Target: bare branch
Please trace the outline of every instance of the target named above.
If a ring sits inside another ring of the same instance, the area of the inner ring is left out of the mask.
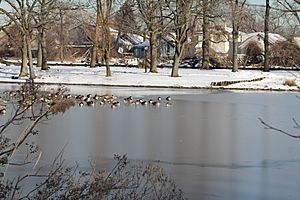
[[[267,129],[273,130],[281,133],[291,137],[294,138],[300,139],[300,135],[294,135],[278,128],[272,126],[267,123],[260,118],[259,119],[259,120],[265,127]]]

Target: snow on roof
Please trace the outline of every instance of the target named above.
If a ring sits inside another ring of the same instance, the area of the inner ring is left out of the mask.
[[[242,42],[239,47],[242,48],[243,48],[251,42],[251,41],[258,42],[259,46],[262,47],[264,46],[264,32],[256,32],[254,33],[246,34],[242,36]],[[286,41],[286,38],[278,34],[274,33],[269,33],[269,42],[270,44],[274,44],[278,42]]]
[[[147,41],[145,41],[141,43],[133,46],[136,48],[138,48],[149,47],[150,45],[151,44]]]
[[[142,43],[144,39],[143,38],[142,36],[136,34],[132,34],[128,33],[126,34],[129,38],[130,36],[130,38],[133,42],[134,44],[138,44]]]
[[[294,37],[294,40],[299,47],[300,47],[300,37]]]

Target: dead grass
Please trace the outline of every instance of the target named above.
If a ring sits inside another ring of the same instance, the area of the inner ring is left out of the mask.
[[[285,79],[283,85],[286,85],[290,87],[295,86],[297,86],[296,81],[295,79]]]

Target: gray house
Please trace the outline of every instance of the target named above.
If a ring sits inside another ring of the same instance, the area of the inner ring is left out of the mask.
[[[159,51],[160,59],[173,59],[173,58],[175,54],[175,47],[174,42],[170,39],[164,37],[160,37],[159,40]],[[148,41],[144,41],[144,42],[134,45],[132,49],[130,50],[133,52],[134,56],[141,59],[145,57],[146,52],[149,51],[150,47],[150,43]]]
[[[165,37],[161,37],[159,41],[159,48],[160,54],[160,58],[165,59],[173,59],[173,58],[175,54],[175,46],[174,41],[170,38]]]

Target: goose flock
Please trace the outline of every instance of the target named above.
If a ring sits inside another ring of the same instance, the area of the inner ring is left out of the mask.
[[[85,106],[92,107],[98,105],[102,106],[107,105],[114,109],[120,108],[121,104],[126,105],[132,105],[151,106],[155,107],[164,106],[169,108],[173,105],[172,100],[170,96],[164,98],[160,97],[161,96],[152,99],[136,98],[132,96],[127,97],[122,99],[114,95],[102,95],[94,94],[96,95],[89,94],[85,95],[81,95],[61,94],[60,92],[54,93],[47,93],[46,92],[37,94],[34,98],[30,97],[25,101],[23,102],[22,107],[30,107],[34,101],[38,103],[46,103],[48,107],[56,103],[55,102],[62,100],[69,99],[76,101],[79,107],[83,107]],[[14,91],[7,91],[3,93],[6,97],[0,97],[0,115],[4,115],[6,113],[9,100],[6,99],[17,97],[15,96],[20,95],[25,95],[19,90]]]
[[[86,95],[82,95],[74,96],[75,100],[79,101],[78,102],[79,107],[87,106],[104,105],[110,105],[111,109],[115,109],[121,106],[121,102],[125,105],[140,105],[145,106],[149,105],[158,107],[162,104],[163,104],[167,107],[171,107],[172,105],[172,101],[170,96],[167,96],[163,101],[161,97],[158,97],[154,99],[149,99],[149,100],[141,98],[135,98],[131,96],[125,98],[121,101],[119,101],[120,98],[116,97],[118,96],[110,95],[97,95],[97,94],[93,96],[90,94]]]

